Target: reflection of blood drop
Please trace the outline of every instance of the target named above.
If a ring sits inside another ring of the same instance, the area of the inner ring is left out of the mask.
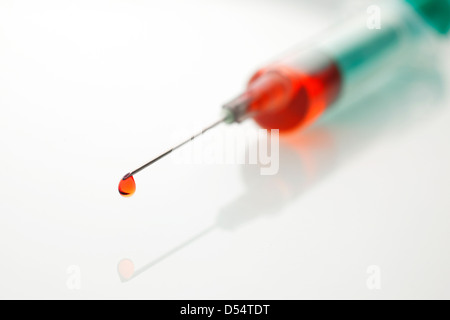
[[[124,259],[120,261],[118,265],[118,273],[122,280],[128,280],[133,276],[134,270],[134,264],[131,260],[127,259]]]
[[[123,177],[120,181],[118,188],[120,194],[125,197],[129,197],[133,195],[136,189],[136,185],[134,179],[132,175],[127,174],[127,175]]]

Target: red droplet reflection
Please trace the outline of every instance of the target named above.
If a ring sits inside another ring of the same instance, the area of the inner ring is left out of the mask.
[[[134,273],[134,264],[131,260],[127,259],[124,259],[120,261],[118,265],[118,273],[122,280],[130,280]]]
[[[136,189],[136,185],[134,179],[132,175],[127,174],[127,175],[123,177],[119,183],[118,189],[120,194],[125,197],[129,197],[133,195],[134,194]]]

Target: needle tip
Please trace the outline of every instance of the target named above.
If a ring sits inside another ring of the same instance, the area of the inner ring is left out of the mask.
[[[131,172],[127,173],[127,174],[123,176],[122,180],[125,180],[132,176]]]

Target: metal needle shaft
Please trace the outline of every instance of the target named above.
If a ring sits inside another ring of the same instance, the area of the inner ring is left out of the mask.
[[[193,140],[207,131],[226,121],[227,117],[226,115],[218,120],[192,136],[179,144],[170,149],[153,159],[142,166],[138,168],[124,176],[123,180],[124,179],[134,175],[139,172],[156,162],[163,158],[169,154],[173,151],[179,148],[189,142]]]

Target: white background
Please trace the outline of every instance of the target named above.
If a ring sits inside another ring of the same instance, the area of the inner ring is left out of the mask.
[[[450,187],[450,112],[448,104],[450,65],[442,60],[450,46],[441,48],[437,71],[415,71],[400,82],[400,89],[381,91],[360,101],[354,113],[319,123],[292,140],[281,143],[279,176],[261,177],[255,166],[176,164],[168,158],[136,176],[137,192],[131,199],[119,197],[117,183],[122,176],[172,145],[174,131],[196,129],[216,118],[222,104],[240,92],[250,74],[277,54],[324,29],[354,6],[346,1],[240,1],[234,0],[154,1],[124,0],[48,1],[0,1],[0,253],[0,298],[286,299],[315,298],[450,298],[450,202],[448,194]],[[121,283],[116,266],[122,258],[132,259],[136,269],[144,271],[130,281]],[[375,264],[381,272],[381,290],[368,290],[368,268]],[[80,288],[73,291],[70,265],[78,267]],[[190,242],[196,235],[213,226],[209,233]],[[216,132],[237,129],[223,127]],[[160,262],[142,269],[162,257]]]

